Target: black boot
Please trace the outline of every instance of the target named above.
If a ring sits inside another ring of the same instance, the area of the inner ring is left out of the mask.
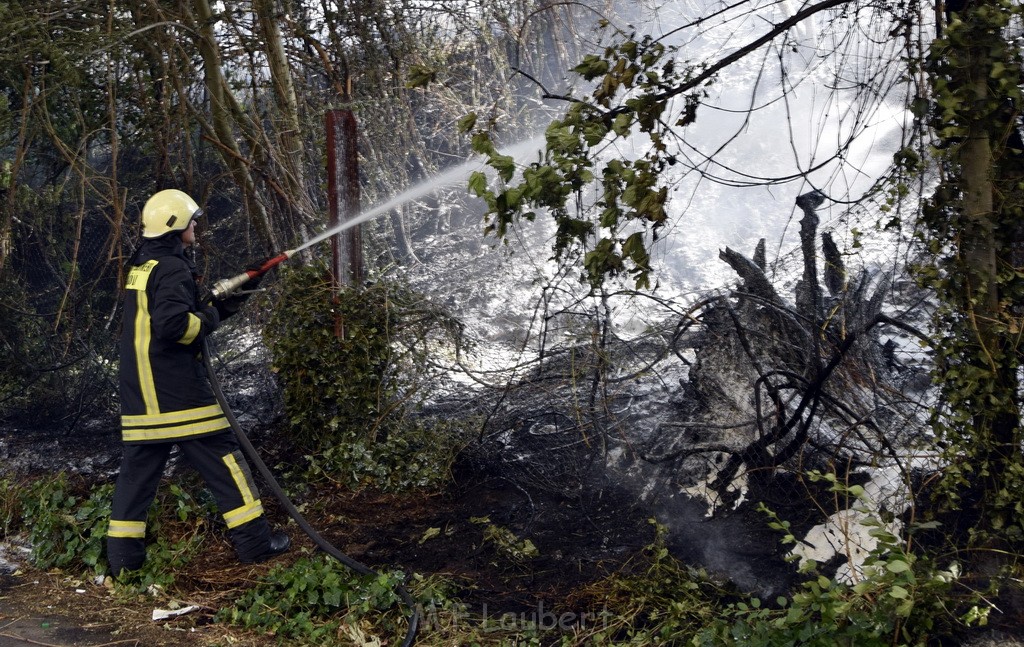
[[[289,536],[285,533],[281,531],[273,531],[270,536],[266,549],[262,552],[253,557],[241,557],[240,560],[244,563],[260,563],[283,553],[289,550],[291,543]]]

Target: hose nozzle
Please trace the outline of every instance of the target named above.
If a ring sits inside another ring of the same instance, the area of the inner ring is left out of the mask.
[[[217,281],[212,287],[211,292],[214,299],[223,299],[228,297],[235,293],[239,288],[250,280],[262,275],[286,260],[290,257],[295,254],[296,250],[289,250],[283,252],[276,256],[269,259],[262,264],[259,268],[247,270],[235,276]]]

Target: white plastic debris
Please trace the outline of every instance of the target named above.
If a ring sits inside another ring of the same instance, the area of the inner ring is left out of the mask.
[[[190,605],[176,609],[154,609],[152,613],[152,620],[157,621],[179,616],[196,610],[200,608],[198,605]]]

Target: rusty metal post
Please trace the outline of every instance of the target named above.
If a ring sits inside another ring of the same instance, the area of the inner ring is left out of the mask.
[[[360,210],[360,191],[357,152],[357,137],[356,120],[351,110],[330,110],[326,112],[329,228],[356,217]],[[336,286],[359,286],[364,280],[361,238],[361,226],[356,226],[332,237],[332,273]]]

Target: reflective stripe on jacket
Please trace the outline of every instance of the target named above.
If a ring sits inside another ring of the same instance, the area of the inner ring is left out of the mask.
[[[220,324],[216,309],[211,306],[201,307],[197,299],[197,287],[192,264],[185,258],[180,240],[173,236],[144,241],[134,259],[127,278],[120,348],[120,388],[122,419],[122,440],[127,443],[168,442],[216,433],[228,428],[229,424],[210,387],[201,357],[201,341]]]

